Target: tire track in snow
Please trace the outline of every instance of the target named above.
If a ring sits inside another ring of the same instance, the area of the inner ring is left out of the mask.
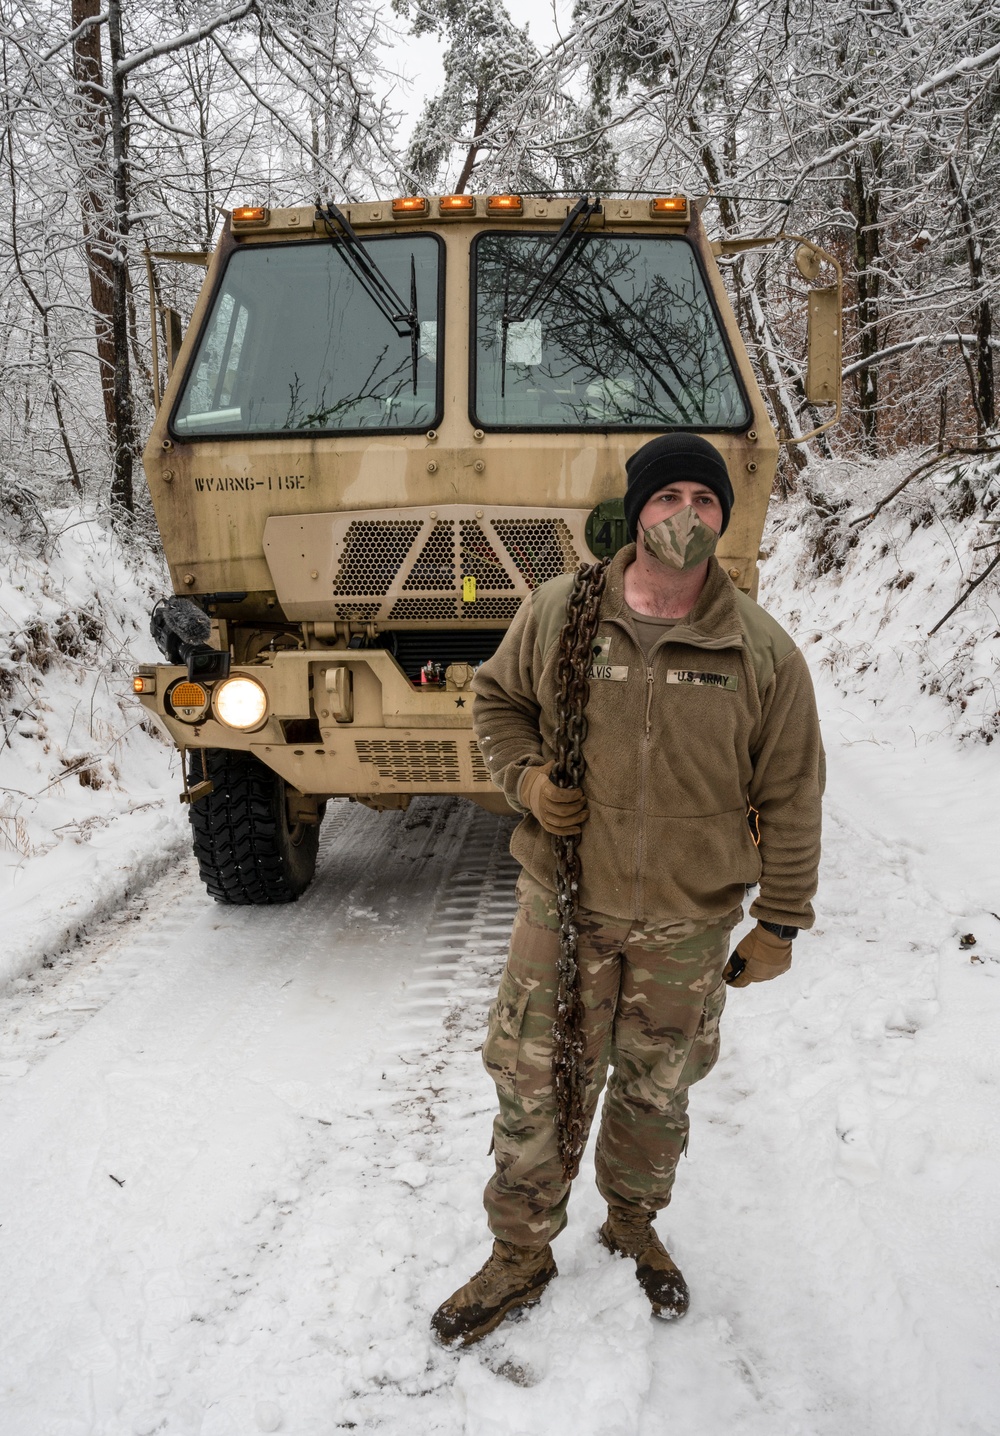
[[[244,1395],[247,1371],[253,1369],[260,1399],[282,1412],[283,1428],[305,1433],[352,1428],[422,1431],[421,1398],[428,1398],[435,1429],[462,1430],[460,1411],[449,1391],[455,1362],[432,1343],[427,1326],[428,1270],[437,1270],[452,1248],[440,1217],[469,1221],[478,1203],[467,1203],[460,1219],[448,1197],[455,1127],[476,1126],[480,1159],[486,1145],[493,1090],[479,1067],[478,1051],[486,1010],[505,956],[514,907],[515,865],[506,851],[511,824],[473,810],[440,885],[424,931],[407,930],[419,958],[394,1002],[381,1012],[382,1056],[348,1101],[307,1127],[306,1154],[280,1200],[256,1214],[257,1257],[252,1285],[237,1274],[232,1285],[239,1348],[230,1361],[220,1334],[206,1360],[195,1360],[187,1386],[228,1390],[228,1411],[237,1424],[251,1414]],[[480,1072],[481,1095],[469,1099],[469,1067]],[[220,1333],[230,1322],[221,1313],[214,1320]],[[287,1321],[277,1318],[283,1307],[294,1311]]]
[[[719,1070],[693,1093],[693,1139],[673,1203],[658,1224],[693,1285],[693,1311],[679,1328],[653,1324],[627,1264],[607,1257],[593,1239],[602,1214],[587,1161],[556,1253],[561,1273],[537,1309],[463,1355],[441,1352],[427,1332],[429,1311],[485,1258],[489,1241],[480,1204],[494,1096],[477,1052],[514,910],[505,823],[455,803],[427,801],[398,816],[334,807],[316,887],[291,910],[228,912],[191,897],[191,913],[164,913],[166,957],[151,955],[155,923],[121,945],[121,989],[27,1076],[0,1089],[0,1134],[10,1175],[0,1220],[0,1256],[14,1278],[0,1295],[9,1376],[0,1388],[3,1436],[245,1436],[259,1429],[320,1436],[347,1429],[426,1436],[659,1436],[668,1420],[673,1436],[904,1436],[990,1432],[975,1363],[986,1362],[997,1311],[986,1238],[972,1241],[983,1180],[972,1138],[996,1082],[988,1004],[975,1014],[973,990],[988,998],[991,969],[954,961],[955,911],[933,887],[935,846],[886,816],[860,776],[835,760],[819,931],[806,938],[788,979],[731,996]],[[982,1053],[979,1089],[958,1090],[956,1011]]]
[[[338,804],[322,836],[323,867],[313,890],[293,908],[222,910],[193,890],[186,913],[171,908],[120,947],[117,990],[23,1080],[7,1084],[0,1129],[9,1158],[0,1241],[22,1254],[0,1303],[13,1338],[4,1354],[13,1403],[4,1419],[4,1436],[41,1432],[50,1416],[104,1433],[145,1429],[169,1404],[175,1355],[212,1375],[212,1361],[192,1360],[188,1338],[193,1327],[203,1356],[213,1357],[211,1331],[228,1332],[244,1295],[257,1291],[313,1174],[331,1163],[330,1126],[345,1110],[352,1065],[363,1072],[378,1041],[363,1025],[377,1026],[412,969],[414,941],[477,813],[449,799],[414,805],[407,815],[380,815]],[[190,1413],[205,1403],[203,1391],[188,1398],[176,1430],[201,1430]],[[50,1371],[54,1343],[71,1356]],[[349,1147],[351,1115],[337,1136]],[[114,988],[114,962],[104,973]]]

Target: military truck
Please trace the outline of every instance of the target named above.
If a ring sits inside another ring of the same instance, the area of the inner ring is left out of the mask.
[[[228,214],[185,336],[173,313],[153,313],[166,332],[169,375],[143,460],[174,590],[154,625],[167,662],[138,668],[134,689],[181,750],[196,855],[209,893],[225,903],[260,904],[294,900],[312,880],[325,802],[343,796],[380,810],[405,808],[416,794],[454,794],[503,812],[472,733],[470,684],[477,666],[494,652],[522,600],[547,579],[613,552],[627,540],[620,501],[626,457],[655,434],[684,428],[710,437],[726,457],[737,499],[718,557],[739,588],[756,591],[758,550],[780,444],[748,360],[715,258],[757,245],[795,241],[795,259],[808,288],[808,399],[840,406],[840,271],[834,258],[801,236],[777,235],[709,243],[697,203],[680,194],[625,197],[460,194],[284,208],[240,207]]]

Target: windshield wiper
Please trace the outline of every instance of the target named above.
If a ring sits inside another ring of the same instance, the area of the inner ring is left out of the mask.
[[[387,277],[375,262],[341,209],[330,200],[325,207],[317,196],[317,217],[324,221],[331,241],[341,254],[351,272],[399,337],[410,338],[412,384],[414,396],[417,392],[417,369],[419,353],[419,329],[415,265],[415,257],[411,252],[410,275],[410,300],[408,308]]]
[[[515,315],[509,311],[509,264],[505,266],[503,310],[501,320],[501,398],[505,397],[506,360],[509,328],[512,323],[521,324],[536,316],[583,245],[591,218],[602,211],[600,200],[581,196],[552,240],[542,262],[542,269],[533,287]]]

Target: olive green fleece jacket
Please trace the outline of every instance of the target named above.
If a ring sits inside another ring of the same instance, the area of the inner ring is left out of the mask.
[[[636,550],[629,545],[610,564],[590,671],[584,788],[591,813],[578,842],[583,874],[579,900],[586,909],[626,919],[664,920],[723,917],[742,902],[748,884],[761,883],[750,913],[759,919],[806,928],[813,924],[825,765],[813,690],[805,660],[787,633],[753,601],[738,591],[713,557],[706,583],[692,611],[653,646],[647,667],[624,597],[624,573]],[[473,681],[475,733],[492,779],[524,818],[513,835],[511,851],[529,874],[550,889],[556,887],[551,837],[517,799],[523,770],[554,758],[557,647],[573,576],[563,575],[543,585],[524,602],[494,656],[480,667]],[[747,800],[759,812],[760,844],[756,847],[747,820]]]

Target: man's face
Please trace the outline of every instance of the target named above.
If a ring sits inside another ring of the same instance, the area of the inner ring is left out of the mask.
[[[691,505],[702,521],[717,533],[721,532],[723,521],[723,511],[720,501],[712,490],[699,482],[687,481],[677,481],[659,489],[647,502],[639,514],[639,521],[643,529],[648,529],[687,506]]]

